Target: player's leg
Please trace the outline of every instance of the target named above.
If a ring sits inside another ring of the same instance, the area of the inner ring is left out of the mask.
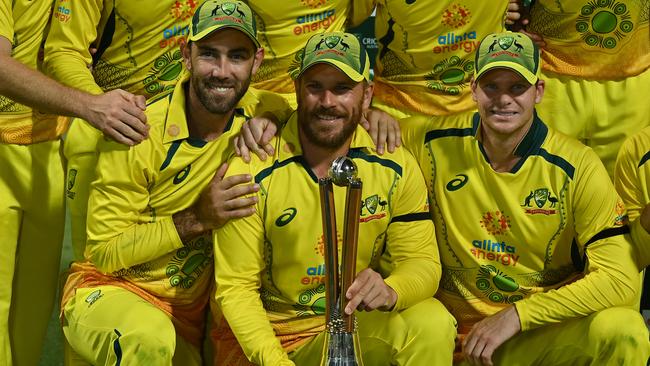
[[[498,348],[493,357],[493,362],[498,365],[645,365],[650,355],[650,343],[648,339],[648,331],[638,311],[618,307],[606,309],[583,318],[575,319],[521,333],[511,339]]]
[[[176,346],[176,332],[171,319],[161,310],[128,290],[113,286],[101,286],[97,287],[77,289],[75,294],[64,306],[63,330],[67,340],[74,351],[84,359],[92,364],[105,365],[113,365],[121,363],[125,365],[171,365]]]
[[[29,199],[24,206],[24,214],[22,219],[13,287],[13,295],[11,307],[10,330],[14,363],[18,365],[37,365],[56,297],[61,250],[63,238],[65,217],[63,191],[64,179],[64,171],[60,148],[60,140],[30,145],[32,185],[29,190]]]
[[[386,360],[391,360],[391,364],[402,365],[450,365],[452,361],[456,331],[456,320],[437,299],[431,298],[420,302],[404,310],[397,312],[358,312],[360,346],[365,364],[373,365],[386,364]]]
[[[73,251],[73,260],[77,261],[82,260],[86,241],[86,218],[90,184],[94,179],[97,160],[97,142],[101,135],[85,121],[74,118],[64,144],[64,154],[67,161],[66,184],[65,190],[66,198],[66,203],[70,217],[71,233],[71,239]]]
[[[30,169],[29,146],[0,144],[0,228],[0,244],[2,248],[0,252],[0,282],[4,285],[0,286],[0,365],[12,365],[11,345],[9,335],[9,326],[10,308],[12,299],[14,274],[15,270],[16,253],[23,214],[22,202],[26,200],[26,187],[31,186]]]

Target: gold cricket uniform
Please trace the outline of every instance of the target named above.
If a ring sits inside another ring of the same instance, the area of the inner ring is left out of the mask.
[[[18,364],[23,365],[37,364],[56,295],[60,253],[64,228],[64,202],[63,198],[64,178],[63,164],[60,157],[60,136],[66,128],[67,119],[41,113],[0,95],[0,220],[2,248],[0,258],[0,280],[3,284],[0,294],[0,365]],[[0,35],[12,44],[11,56],[17,61],[32,69],[39,69],[39,52],[51,11],[52,1],[0,0]]]
[[[378,50],[376,61],[373,106],[382,109],[398,118],[414,115],[448,115],[475,109],[475,105],[471,99],[470,80],[474,72],[474,55],[479,43],[487,34],[504,31],[504,18],[508,0],[488,1],[473,0],[449,1],[419,0],[415,1],[377,0],[375,27]]]
[[[254,12],[260,44],[265,50],[264,60],[253,80],[252,85],[257,88],[281,93],[295,109],[296,103],[294,84],[289,74],[292,69],[299,66],[297,56],[307,42],[314,34],[326,32],[343,31],[347,23],[358,24],[367,18],[372,10],[361,13],[352,14],[356,1],[344,0],[305,0],[297,1],[253,0],[255,1],[243,1],[248,4]]]
[[[176,86],[173,93],[161,96],[147,107],[146,114],[151,127],[149,139],[131,148],[113,142],[101,141],[96,180],[93,184],[89,202],[88,239],[85,254],[88,261],[73,264],[64,291],[62,310],[66,337],[74,351],[92,363],[115,362],[121,359],[126,363],[138,362],[155,365],[170,364],[176,342],[175,364],[187,364],[189,356],[195,364],[200,364],[198,349],[203,333],[205,308],[213,276],[212,238],[208,233],[185,243],[181,242],[171,216],[192,205],[220,167],[233,154],[232,139],[246,119],[243,108],[238,108],[220,137],[208,142],[189,137],[184,93],[186,78]],[[288,114],[285,99],[272,93],[259,91],[257,95],[249,93],[239,103],[247,108],[260,105],[279,115]],[[136,352],[140,342],[159,344],[163,352],[145,358]],[[195,347],[179,351],[178,341],[191,343]],[[114,351],[112,345],[118,342],[122,352]]]
[[[622,145],[617,158],[614,181],[617,191],[625,203],[629,214],[631,235],[636,248],[637,263],[640,270],[650,265],[650,236],[641,225],[638,219],[643,209],[650,201],[650,191],[649,187],[650,181],[650,126],[629,137]]]
[[[422,169],[429,189],[430,205],[435,224],[443,271],[438,297],[459,321],[459,333],[466,335],[475,323],[511,304],[516,306],[523,333],[506,342],[495,357],[496,364],[534,364],[542,359],[550,364],[591,357],[603,352],[592,348],[601,347],[609,329],[624,323],[632,336],[622,336],[618,341],[616,332],[611,333],[617,349],[604,364],[620,357],[644,362],[650,354],[647,331],[637,311],[630,310],[639,288],[637,271],[633,259],[631,246],[626,238],[626,212],[597,156],[587,147],[550,129],[537,117],[514,153],[522,158],[510,172],[495,172],[490,165],[480,140],[480,118],[478,114],[467,113],[453,117],[415,117],[405,121],[402,133],[405,146],[412,150]],[[531,354],[532,342],[544,341],[548,349]]]
[[[102,1],[80,0],[76,1],[56,0],[51,28],[46,42],[44,66],[47,72],[62,83],[95,94],[119,88],[148,98],[172,89],[183,71],[182,58],[178,43],[189,35],[189,22],[200,0],[156,0],[134,1],[128,0]],[[81,261],[86,240],[86,216],[89,185],[93,181],[97,155],[97,145],[102,136],[101,132],[82,120],[73,121],[64,143],[64,154],[68,161],[66,196],[71,218],[74,259]],[[88,49],[92,47],[98,49],[93,57]]]
[[[535,2],[531,10],[531,22],[526,29],[542,36],[547,45],[542,49],[543,68],[541,78],[546,81],[544,100],[537,107],[540,117],[556,130],[576,138],[593,149],[602,160],[610,175],[613,176],[615,162],[618,150],[625,138],[640,128],[650,125],[650,104],[646,102],[650,91],[650,34],[649,5],[647,0],[571,1],[540,0]]]
[[[325,302],[323,244],[318,180],[303,157],[298,134],[297,114],[293,114],[275,144],[275,157],[264,162],[255,159],[248,165],[238,157],[231,161],[228,175],[249,173],[260,186],[256,213],[252,216],[231,221],[215,233],[216,302],[248,358],[255,364],[273,365],[290,364],[314,364],[320,357],[324,324]],[[424,351],[428,358],[427,364],[450,364],[455,334],[454,321],[441,304],[431,298],[437,288],[440,270],[433,225],[428,216],[425,184],[412,156],[402,148],[380,157],[371,150],[374,145],[366,131],[357,126],[348,155],[356,162],[363,187],[356,271],[369,267],[379,272],[381,255],[388,258],[389,265],[382,274],[387,284],[397,292],[398,300],[391,312],[359,313],[359,330],[362,352],[366,341],[381,339],[385,345],[393,344],[392,355],[381,350],[364,355],[367,365],[392,359],[400,364],[411,352]],[[334,187],[337,224],[340,239],[343,227],[345,187]],[[423,333],[409,333],[408,314],[417,329],[419,325]],[[217,347],[217,353],[237,351],[232,347]]]

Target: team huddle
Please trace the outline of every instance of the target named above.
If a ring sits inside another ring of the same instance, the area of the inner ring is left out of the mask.
[[[59,302],[65,365],[320,365],[328,339],[324,233],[318,180],[329,176],[333,160],[345,156],[354,162],[362,184],[355,272],[343,313],[356,316],[359,357],[364,365],[645,365],[650,357],[650,335],[639,310],[644,268],[650,264],[650,108],[650,26],[648,0],[571,1],[295,0],[176,0],[172,1],[0,0],[0,217],[3,252],[0,277],[7,284],[0,292],[0,364],[37,365],[53,303]],[[373,14],[377,49],[374,69],[361,37],[348,32]],[[74,258],[59,285],[58,270],[67,210]],[[344,208],[346,188],[334,186],[334,207]],[[336,227],[345,226],[344,210],[336,210]]]

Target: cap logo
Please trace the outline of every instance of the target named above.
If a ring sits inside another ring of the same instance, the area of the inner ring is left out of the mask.
[[[222,6],[222,11],[227,15],[232,15],[237,9],[237,5],[232,3],[224,3]],[[243,13],[241,11],[239,12],[240,16],[245,17]]]
[[[513,43],[514,39],[513,37],[503,37],[498,40],[498,45],[499,45],[501,49],[506,50],[510,48]]]
[[[342,39],[338,36],[329,36],[324,39],[325,40],[325,44],[331,49],[332,49],[338,45],[341,40]],[[320,49],[319,46],[318,49]],[[319,44],[320,46],[320,41]]]

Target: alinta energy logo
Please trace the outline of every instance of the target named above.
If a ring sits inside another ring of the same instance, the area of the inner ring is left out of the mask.
[[[435,91],[450,95],[456,95],[460,94],[462,90],[468,86],[470,77],[474,70],[474,63],[472,55],[477,49],[479,42],[476,31],[474,30],[465,29],[469,23],[472,15],[471,11],[467,8],[461,5],[455,3],[444,10],[441,19],[441,23],[445,26],[453,29],[453,31],[438,35],[434,42],[432,50],[434,54],[456,53],[456,54],[450,57],[446,58],[434,65],[433,70],[425,76],[429,88]],[[466,57],[459,57],[457,53],[466,53]]]
[[[490,212],[492,211],[487,212],[481,217],[480,224],[490,235],[503,235],[508,231],[511,226],[510,222],[510,218],[501,211],[497,210],[498,211]]]
[[[526,214],[538,214],[551,215],[557,213],[556,205],[558,201],[558,197],[553,195],[551,191],[547,188],[538,188],[540,189],[531,190],[529,194],[523,199],[523,204],[521,205],[524,209]]]
[[[621,40],[628,36],[635,26],[630,12],[625,3],[613,0],[592,0],[582,7],[579,15],[576,21],[576,31],[580,33],[582,38],[587,45],[607,49],[612,49],[616,47]]]

